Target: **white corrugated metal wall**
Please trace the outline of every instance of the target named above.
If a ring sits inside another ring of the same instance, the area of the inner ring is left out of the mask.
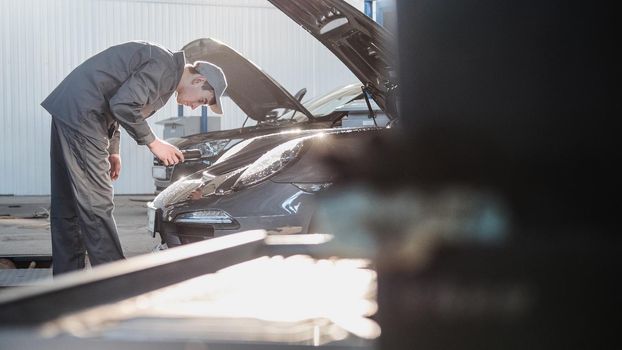
[[[90,56],[114,44],[137,39],[157,42],[173,50],[178,49],[188,42],[201,37],[214,37],[229,44],[261,67],[287,88],[292,94],[304,86],[308,89],[308,98],[326,92],[341,84],[357,81],[355,77],[326,49],[291,20],[263,0],[22,0],[18,1],[0,0],[0,194],[27,195],[49,195],[49,135],[50,117],[39,104],[56,85],[74,68]],[[123,166],[121,177],[115,184],[115,193],[120,194],[152,193],[151,168],[152,156],[146,147],[139,147],[124,131],[121,151]],[[221,121],[222,129],[239,127],[245,117],[230,101],[225,101],[226,114]],[[162,128],[153,123],[177,114],[177,107],[173,98],[149,121],[157,135],[162,135]],[[361,10],[363,0],[349,0]]]

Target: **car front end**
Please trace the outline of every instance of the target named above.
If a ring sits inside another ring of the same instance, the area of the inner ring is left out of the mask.
[[[174,183],[164,191],[152,202],[150,212],[155,221],[150,224],[152,233],[159,233],[164,243],[170,247],[253,229],[266,229],[275,233],[288,234],[306,233],[310,231],[316,207],[316,194],[331,186],[334,179],[331,170],[322,162],[322,158],[337,151],[344,153],[357,152],[357,147],[385,129],[374,128],[330,129],[312,133],[277,144],[271,149],[263,153],[253,161],[240,166],[228,165],[237,161],[238,156],[228,160],[225,155],[214,166]],[[240,148],[249,147],[241,144]]]

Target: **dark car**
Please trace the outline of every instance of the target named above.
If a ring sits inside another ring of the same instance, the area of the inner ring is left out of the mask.
[[[166,140],[182,150],[198,150],[200,155],[175,166],[165,166],[155,157],[152,172],[156,191],[159,192],[178,179],[211,165],[230,147],[245,139],[289,129],[328,128],[342,126],[342,120],[352,112],[356,115],[356,111],[345,110],[343,106],[354,100],[364,98],[360,84],[350,84],[337,89],[303,104],[299,102],[306,90],[301,90],[296,96],[292,96],[285,88],[258,67],[229,46],[214,39],[205,38],[193,41],[182,48],[189,63],[198,60],[208,61],[220,66],[226,74],[228,82],[227,94],[248,117],[241,128],[203,133]],[[388,120],[380,115],[376,122],[384,125]],[[257,123],[253,126],[244,126],[250,118]],[[376,105],[374,105],[377,114],[381,114]]]
[[[289,233],[307,233],[315,211],[315,194],[330,186],[335,174],[320,161],[326,155],[359,152],[361,148],[391,130],[379,127],[310,130],[266,135],[246,140],[230,149],[213,165],[176,182],[156,197],[149,210],[151,232],[158,232],[169,247],[246,230],[260,228]],[[274,1],[274,4],[300,23],[338,56],[361,79],[366,95],[371,97],[390,119],[397,118],[395,107],[397,84],[393,81],[394,69],[390,35],[375,23],[354,8],[341,1]],[[365,104],[371,109],[368,99]]]
[[[159,233],[163,241],[169,247],[243,231],[262,228],[283,233],[308,233],[315,210],[315,194],[329,187],[334,179],[333,172],[320,161],[328,153],[355,153],[373,138],[390,130],[378,127],[366,128],[354,128],[311,130],[266,135],[244,141],[233,148],[211,167],[179,180],[160,193],[149,206],[150,231]]]

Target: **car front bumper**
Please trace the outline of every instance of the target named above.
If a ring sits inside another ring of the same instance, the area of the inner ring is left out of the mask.
[[[157,216],[155,226],[163,241],[170,247],[176,246],[248,230],[261,229],[283,233],[306,233],[315,210],[315,195],[301,190],[292,184],[288,183],[278,183],[271,181],[266,181],[256,186],[223,196],[213,195],[194,201],[184,202],[167,209]],[[206,210],[223,213],[231,218],[231,222],[223,222],[223,220],[196,220],[192,222],[180,222],[184,214],[195,213]]]

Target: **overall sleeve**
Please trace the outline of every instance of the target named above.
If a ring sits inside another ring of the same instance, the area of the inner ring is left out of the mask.
[[[161,63],[154,59],[148,62],[130,76],[109,101],[111,111],[116,119],[125,129],[132,138],[140,145],[149,144],[155,140],[155,136],[153,132],[141,112],[141,109],[149,102],[149,98],[156,98],[158,93],[158,86],[166,69]]]

